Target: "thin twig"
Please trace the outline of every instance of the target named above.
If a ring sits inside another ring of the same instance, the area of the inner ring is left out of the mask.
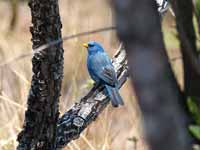
[[[114,26],[108,26],[110,27],[105,27],[89,31],[81,32],[76,34],[68,35],[70,36],[65,36],[61,39],[56,40],[49,43],[43,45],[37,48],[33,49],[33,51],[28,53],[23,54],[10,59],[11,60],[4,61],[6,62],[1,62],[0,64],[0,68],[5,66],[6,65],[10,64],[18,60],[23,59],[27,57],[31,56],[36,53],[38,53],[50,47],[58,44],[71,39],[84,36],[97,33],[102,32],[111,31],[109,30],[114,30],[117,28]]]
[[[173,10],[171,9],[173,8],[169,8],[169,10],[173,17],[175,17],[175,14]]]
[[[0,64],[0,68],[5,67],[3,66],[8,65],[18,60],[23,59],[30,56],[35,55],[33,54],[38,53],[50,47],[58,44],[65,41],[75,38],[88,35],[97,33],[102,32],[111,31],[109,30],[114,30],[117,28],[114,26],[109,26],[111,27],[106,27],[93,30],[89,31],[81,32],[76,34],[68,35],[70,36],[65,36],[61,39],[56,40],[49,43],[43,45],[39,47],[28,53],[23,54],[10,59],[11,60],[4,61],[6,62],[1,62]],[[124,46],[122,44],[122,42],[120,46]],[[172,61],[174,61],[173,59]]]

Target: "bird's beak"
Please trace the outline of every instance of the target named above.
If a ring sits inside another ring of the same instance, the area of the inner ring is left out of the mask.
[[[86,42],[85,44],[84,42],[83,47],[88,48],[88,44]]]

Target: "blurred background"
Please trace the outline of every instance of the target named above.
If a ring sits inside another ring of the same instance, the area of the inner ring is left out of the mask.
[[[120,92],[125,102],[125,106],[119,108],[107,107],[94,123],[92,123],[83,133],[79,139],[71,142],[65,149],[70,150],[148,150],[143,135],[142,127],[140,123],[142,119],[134,93],[128,81],[123,87]],[[30,86],[32,74],[31,56],[25,58],[16,60],[12,63],[0,68],[0,150],[14,150],[17,145],[16,137],[23,125],[24,117],[24,113],[26,109],[27,98]],[[63,45],[64,49],[64,77],[62,87],[62,95],[60,99],[60,112],[62,114],[84,95],[92,86],[86,67],[86,59],[87,51],[82,47],[82,43],[92,40],[100,42],[104,47],[111,57],[119,46],[119,42],[114,31],[108,31],[66,41]],[[15,57],[28,53],[32,51],[31,35],[29,31],[31,24],[31,19],[30,10],[26,1],[14,0],[0,0],[0,64]],[[65,36],[99,28],[114,25],[114,20],[113,13],[108,0],[60,0],[60,13],[63,26],[61,35]],[[167,12],[162,21],[163,26],[164,38],[170,59],[177,78],[181,86],[182,84],[182,64],[178,46],[178,41],[176,37],[175,23],[172,13]]]

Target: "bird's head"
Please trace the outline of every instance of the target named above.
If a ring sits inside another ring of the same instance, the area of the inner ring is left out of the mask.
[[[98,52],[104,52],[104,50],[102,46],[98,43],[94,41],[89,41],[91,42],[85,43],[82,45],[86,48],[87,48],[89,54],[94,54]]]

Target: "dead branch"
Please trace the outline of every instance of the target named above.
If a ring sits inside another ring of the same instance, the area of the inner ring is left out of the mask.
[[[57,126],[57,139],[56,141],[57,145],[57,149],[61,148],[69,143],[70,141],[78,138],[83,130],[93,121],[97,118],[99,114],[103,111],[105,107],[109,104],[110,100],[103,92],[104,88],[100,85],[96,85],[90,90],[88,94],[80,100],[80,102],[74,104],[74,106],[65,113],[59,120]],[[128,77],[128,70],[126,58],[125,50],[121,49],[114,55],[113,60],[113,64],[117,73],[120,84],[120,87],[124,84]]]

